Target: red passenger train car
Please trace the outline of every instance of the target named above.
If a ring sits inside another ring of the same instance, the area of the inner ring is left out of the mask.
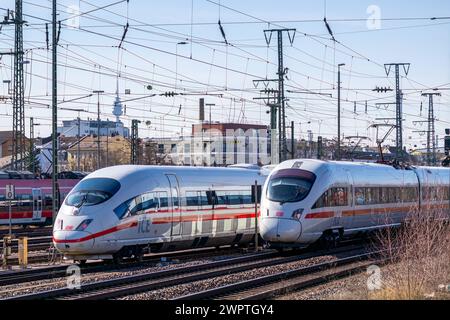
[[[11,201],[11,213],[13,225],[52,225],[52,179],[0,179],[0,225],[9,225],[9,200],[6,200],[6,185],[15,185],[15,199]],[[60,201],[63,201],[65,197],[81,179],[58,179],[59,191],[58,189]]]

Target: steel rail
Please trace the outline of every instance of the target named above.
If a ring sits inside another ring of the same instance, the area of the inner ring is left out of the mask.
[[[269,297],[288,288],[293,289],[297,286],[300,288],[316,283],[323,282],[336,276],[341,276],[352,271],[360,271],[369,264],[360,261],[369,259],[372,256],[379,253],[379,251],[363,253],[341,258],[331,262],[325,262],[299,268],[270,275],[264,276],[227,285],[216,288],[201,291],[187,295],[174,298],[173,300],[187,300],[210,299],[220,299],[227,300],[233,297],[241,299],[260,299]],[[286,281],[299,277],[310,276],[315,273],[322,271],[340,267],[352,263],[357,265],[349,269],[345,269],[325,277],[322,276],[309,278],[303,282],[299,281],[294,282]],[[273,285],[273,290],[266,288],[261,291],[257,290],[247,295],[238,294],[241,292],[248,292],[256,288],[267,285]],[[273,284],[279,282],[277,286]]]
[[[23,300],[46,299],[67,298],[71,296],[76,296],[82,294],[90,293],[95,294],[96,291],[107,288],[113,289],[119,286],[139,283],[143,281],[150,280],[178,275],[184,276],[188,273],[192,273],[211,268],[223,266],[230,264],[242,263],[246,261],[253,261],[258,258],[261,259],[264,257],[275,256],[277,253],[272,252],[268,253],[264,253],[252,254],[244,257],[232,258],[196,265],[146,273],[99,281],[82,285],[80,289],[61,288],[40,292],[7,298],[4,300]]]
[[[134,283],[127,283],[123,286],[106,288],[102,290],[86,294],[82,293],[68,298],[74,300],[87,300],[110,299],[137,293],[156,290],[182,284],[186,284],[198,281],[254,269],[289,263],[303,259],[312,258],[327,252],[323,251],[319,253],[308,253],[297,255],[291,251],[291,255],[286,257],[281,256],[277,253],[271,254],[267,256],[255,257],[243,260],[238,259],[230,263],[226,261],[201,268],[194,268],[193,273],[185,272],[177,273],[170,277],[157,280],[152,280]],[[343,250],[349,250],[349,247]],[[340,248],[339,252],[343,251]]]
[[[292,252],[286,257],[274,252],[254,254],[247,256],[222,260],[193,266],[183,267],[137,275],[105,280],[83,285],[80,290],[58,289],[40,293],[12,298],[19,299],[46,299],[53,298],[80,300],[112,299],[137,293],[155,290],[181,284],[185,284],[210,278],[265,267],[287,263],[304,259],[311,258],[327,254],[336,254],[350,251],[361,250],[361,247],[350,246],[352,247],[339,248],[332,252],[324,250],[317,252],[310,252],[299,254]]]
[[[151,265],[151,264],[161,262],[161,258],[178,259],[187,259],[209,257],[212,255],[219,254],[235,253],[238,249],[226,246],[219,249],[210,247],[169,252],[153,253],[144,256],[142,262],[137,262],[133,260],[127,261],[121,264],[111,264],[100,261],[90,262],[80,266],[82,274],[87,274],[97,272],[102,272],[115,271],[131,267]],[[0,273],[0,287],[5,285],[16,284],[33,281],[46,280],[67,276],[67,269],[71,264],[64,264],[62,265],[55,265],[47,267],[21,270],[5,273]],[[171,263],[170,259],[167,263]]]

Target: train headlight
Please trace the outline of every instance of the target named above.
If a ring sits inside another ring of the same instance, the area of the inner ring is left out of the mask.
[[[302,214],[304,210],[302,207],[301,209],[297,209],[293,211],[292,216],[292,218],[294,218],[298,220],[300,220]]]
[[[78,231],[84,231],[93,220],[94,219],[87,219],[83,221],[82,221],[79,226],[74,230]]]

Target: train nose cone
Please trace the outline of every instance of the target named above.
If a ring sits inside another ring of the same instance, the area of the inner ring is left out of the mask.
[[[261,236],[265,241],[276,242],[294,242],[300,237],[301,231],[301,225],[299,221],[291,219],[269,218],[263,218],[260,223],[260,232]]]
[[[81,231],[53,231],[53,242],[55,246],[60,252],[67,253],[76,253],[85,252],[90,249],[94,247],[94,240],[89,232]]]

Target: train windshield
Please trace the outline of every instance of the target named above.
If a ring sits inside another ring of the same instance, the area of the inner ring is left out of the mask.
[[[90,206],[102,203],[112,197],[120,188],[120,183],[114,179],[108,178],[93,178],[84,180],[78,183],[68,196],[66,199],[66,205],[78,207],[85,206]]]
[[[273,174],[268,184],[267,192],[267,196],[269,200],[282,203],[289,202],[297,202],[303,200],[309,193],[315,180],[315,175],[312,173],[304,170],[296,169],[282,169]]]

